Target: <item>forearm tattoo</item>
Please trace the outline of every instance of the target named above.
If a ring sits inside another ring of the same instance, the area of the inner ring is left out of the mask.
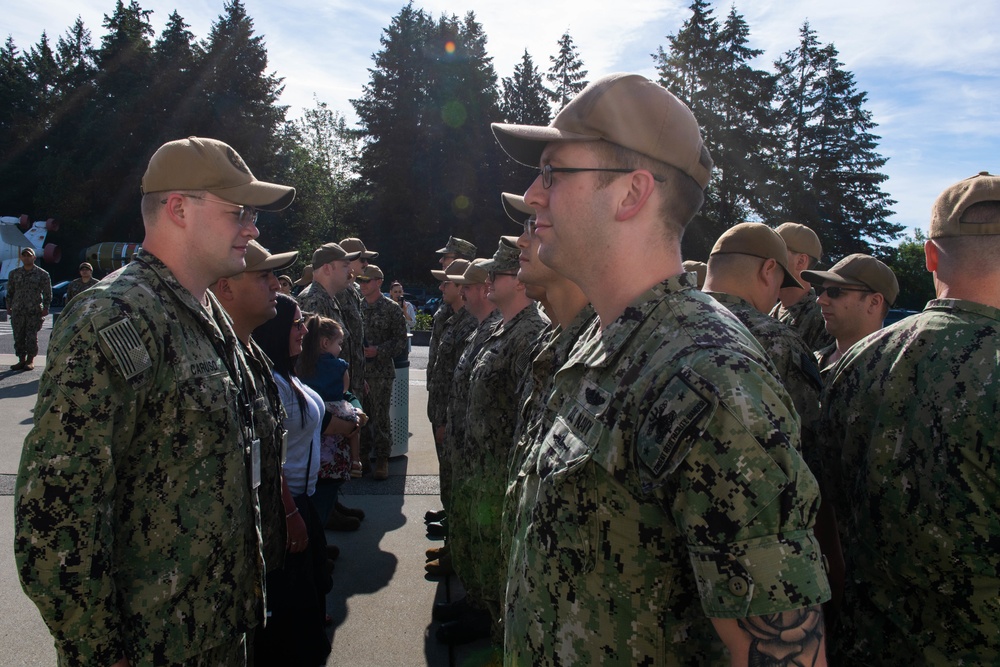
[[[780,613],[738,620],[739,626],[752,637],[747,664],[751,667],[810,667],[819,664],[823,655],[823,641],[824,629],[822,609],[818,606]]]

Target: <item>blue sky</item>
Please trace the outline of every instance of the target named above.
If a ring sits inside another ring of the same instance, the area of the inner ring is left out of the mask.
[[[763,69],[797,43],[799,27],[807,19],[822,43],[834,43],[846,68],[853,72],[859,89],[866,91],[881,140],[879,152],[888,157],[886,191],[896,200],[894,222],[925,230],[933,199],[948,185],[980,171],[1000,172],[1000,43],[995,26],[1000,24],[1000,4],[994,0],[972,0],[962,3],[921,0],[754,0],[734,5],[750,25],[752,46],[766,50],[760,65]],[[536,0],[431,0],[413,3],[434,15],[475,12],[488,38],[488,48],[499,77],[510,76],[525,48],[544,71],[563,31],[570,30],[592,79],[613,71],[632,71],[656,78],[651,55],[689,17],[688,0],[630,0],[626,5],[595,0],[541,3]],[[350,99],[359,96],[383,30],[404,4],[401,0],[284,0],[243,0],[269,52],[271,70],[285,78],[284,102],[292,118],[314,105],[313,96],[354,120]],[[114,9],[114,0],[39,0],[6,7],[2,38],[11,35],[20,49],[29,50],[46,30],[52,43],[80,16],[97,44],[104,33],[103,16]],[[139,0],[142,7],[153,11],[151,22],[158,35],[172,10],[177,9],[200,40],[223,10],[223,0]],[[714,2],[716,16],[723,19],[731,4]]]

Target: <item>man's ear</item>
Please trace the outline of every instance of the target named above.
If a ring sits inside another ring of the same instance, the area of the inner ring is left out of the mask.
[[[784,269],[772,257],[763,262],[758,270],[758,276],[761,281],[769,286],[775,281],[782,282],[784,277]]]
[[[164,209],[168,218],[175,224],[181,227],[187,227],[188,223],[188,218],[185,214],[189,211],[187,202],[187,198],[182,196],[178,193],[170,193],[167,197]]]
[[[928,272],[935,272],[939,262],[939,250],[933,240],[929,239],[925,241],[924,249],[925,255],[925,266]]]
[[[627,182],[627,188],[618,203],[618,207],[615,216],[615,221],[626,221],[636,216],[643,208],[654,191],[655,183],[652,173],[647,170],[640,169],[627,174],[623,181]]]
[[[877,311],[881,311],[883,305],[885,301],[885,297],[880,293],[876,292],[869,296],[868,302],[869,300],[868,310],[870,314]]]
[[[213,285],[210,288],[213,293],[222,303],[231,302],[234,296],[231,288],[231,284],[229,278],[221,278]]]

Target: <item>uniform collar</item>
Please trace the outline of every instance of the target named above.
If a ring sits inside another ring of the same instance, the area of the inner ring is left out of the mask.
[[[629,341],[633,335],[654,310],[666,299],[670,299],[682,293],[698,289],[692,273],[681,273],[651,287],[643,292],[626,307],[622,314],[602,330],[599,319],[595,317],[590,327],[589,333],[581,333],[581,343],[575,346],[568,359],[567,364],[582,363],[587,366],[598,367],[607,365]]]

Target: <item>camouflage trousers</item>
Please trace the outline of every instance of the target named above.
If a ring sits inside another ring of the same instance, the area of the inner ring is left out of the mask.
[[[447,513],[450,509],[452,498],[451,490],[452,486],[452,470],[450,458],[447,451],[447,437],[444,438],[442,442],[439,443],[435,435],[435,446],[437,457],[439,463],[440,497],[444,508]],[[432,423],[432,432],[436,433],[438,428],[442,425],[436,425]]]
[[[26,357],[31,358],[37,356],[38,350],[37,334],[42,329],[43,319],[41,312],[23,315],[19,314],[12,315],[11,319],[14,341],[15,354],[19,357]]]
[[[454,480],[452,506],[449,510],[449,546],[454,568],[471,599],[488,611],[493,622],[493,640],[498,643],[502,642],[503,630],[500,624],[503,614],[502,604],[505,596],[508,554],[501,549],[501,524],[504,495],[503,482],[498,479],[487,479],[477,476],[471,479]]]
[[[369,392],[362,402],[364,410],[369,418],[368,424],[362,429],[360,447],[362,461],[369,460],[373,454],[377,458],[387,458],[391,455],[392,441],[389,411],[394,378],[368,377],[367,381],[369,386]]]

